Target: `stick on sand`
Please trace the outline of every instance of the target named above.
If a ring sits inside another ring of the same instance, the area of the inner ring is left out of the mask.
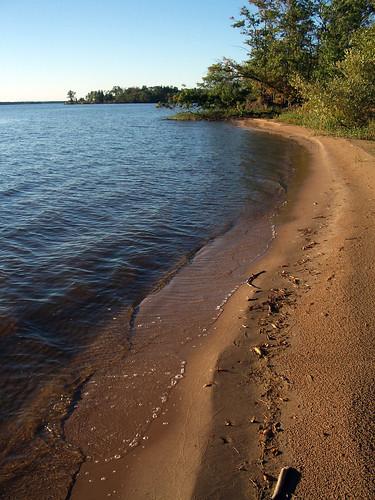
[[[288,472],[290,469],[290,467],[283,467],[280,472],[275,488],[274,492],[272,496],[272,500],[276,500],[281,497],[281,495],[285,485],[286,479]]]

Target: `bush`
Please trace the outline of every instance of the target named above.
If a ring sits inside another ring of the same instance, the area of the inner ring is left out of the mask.
[[[347,50],[343,60],[336,64],[334,76],[324,82],[307,83],[296,77],[293,83],[300,92],[305,102],[301,109],[301,113],[309,116],[308,120],[314,128],[327,130],[341,128],[366,127],[374,117],[375,101],[375,25],[370,28],[358,31],[353,39],[351,48]]]

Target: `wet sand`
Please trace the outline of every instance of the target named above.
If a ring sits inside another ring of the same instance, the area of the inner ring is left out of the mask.
[[[189,351],[188,358],[173,352],[169,361],[171,380],[178,375],[178,382],[170,393],[165,407],[142,437],[148,444],[138,443],[130,454],[123,456],[114,449],[111,458],[90,462],[82,467],[70,495],[74,499],[96,499],[109,497],[127,499],[231,499],[268,498],[280,468],[285,465],[294,467],[300,475],[296,491],[297,497],[306,499],[373,498],[375,492],[370,483],[374,434],[371,430],[373,333],[375,326],[373,311],[375,244],[374,220],[375,210],[375,167],[373,157],[359,145],[342,139],[315,137],[305,130],[259,120],[242,126],[254,126],[292,138],[304,146],[309,162],[309,174],[296,194],[292,192],[287,206],[278,217],[278,235],[267,255],[249,266],[248,274],[266,271],[253,282],[259,289],[244,284],[231,296],[205,337],[199,339],[199,349]],[[101,419],[101,429],[93,440],[96,452],[100,454],[100,446],[107,449],[110,438],[126,421]],[[79,412],[73,412],[69,440],[79,442],[79,426],[86,431],[91,421]],[[108,392],[98,404],[98,415],[104,406],[116,405]],[[152,373],[152,359],[146,360],[144,373]],[[115,379],[130,374],[119,371],[107,374]],[[121,400],[121,386],[115,397]],[[74,418],[81,418],[79,425],[74,425]]]

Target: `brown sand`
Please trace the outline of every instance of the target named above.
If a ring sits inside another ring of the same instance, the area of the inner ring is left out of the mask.
[[[254,281],[260,290],[244,285],[232,296],[215,325],[216,331],[188,361],[186,376],[174,390],[169,401],[168,427],[159,419],[155,421],[146,448],[137,447],[126,461],[118,460],[115,465],[119,472],[104,496],[99,480],[95,482],[98,486],[88,494],[79,476],[72,493],[72,499],[105,498],[175,500],[269,498],[279,469],[285,465],[293,466],[301,474],[295,498],[314,499],[362,499],[375,497],[375,491],[372,483],[374,431],[371,427],[373,369],[371,364],[373,347],[372,334],[375,328],[373,301],[375,289],[375,166],[373,157],[362,149],[362,145],[339,139],[316,137],[302,129],[258,120],[250,125],[296,139],[304,145],[310,160],[310,175],[297,195],[290,200],[288,211],[283,214],[278,236],[269,253],[248,272],[267,271]],[[261,349],[261,356],[252,350],[255,345]],[[111,472],[95,471],[96,476]]]

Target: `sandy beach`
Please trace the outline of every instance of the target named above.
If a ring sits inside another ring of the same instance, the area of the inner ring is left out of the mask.
[[[374,466],[373,389],[373,332],[375,328],[373,301],[375,290],[375,168],[372,144],[318,136],[300,128],[259,120],[237,124],[246,127],[256,127],[273,134],[281,134],[304,146],[308,172],[296,192],[290,192],[288,202],[276,219],[277,236],[268,253],[249,268],[249,276],[262,272],[250,285],[243,284],[230,299],[215,324],[213,333],[187,361],[184,377],[174,389],[168,401],[168,425],[161,419],[156,419],[149,431],[147,446],[134,448],[134,453],[104,465],[84,464],[68,497],[78,500],[112,497],[126,499],[245,499],[270,498],[281,467],[288,466],[295,470],[295,483],[287,486],[297,499],[371,499],[375,494],[371,476]],[[96,486],[90,488],[87,477]]]

